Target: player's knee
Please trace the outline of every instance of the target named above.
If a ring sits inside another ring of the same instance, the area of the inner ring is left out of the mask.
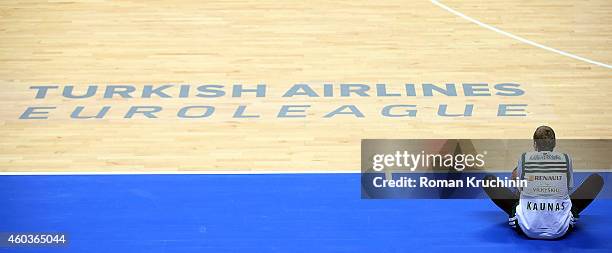
[[[482,187],[485,192],[490,196],[488,197],[494,198],[494,189],[489,187]],[[489,174],[490,175],[485,175],[484,180],[485,181],[489,181],[494,180],[497,178],[493,175]]]
[[[493,175],[489,174],[490,175],[486,175],[484,178],[485,181],[495,180],[497,178]]]
[[[590,175],[587,179],[590,184],[596,185],[603,186],[604,182],[603,177],[600,175],[596,173]]]

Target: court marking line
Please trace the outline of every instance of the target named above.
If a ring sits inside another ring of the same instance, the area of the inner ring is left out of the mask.
[[[443,9],[453,14],[487,29],[506,36],[524,43],[552,52],[568,57],[585,62],[607,68],[612,70],[612,65],[611,65],[593,60],[570,53],[550,47],[544,45],[530,40],[513,34],[502,30],[493,26],[487,24],[468,16],[445,5],[441,3],[437,0],[429,0],[434,4]]]
[[[201,171],[131,171],[127,172],[117,171],[97,171],[90,172],[64,171],[52,172],[54,171],[44,172],[36,172],[32,171],[24,172],[0,172],[0,176],[30,176],[65,175],[225,175],[223,174],[232,175],[243,175],[266,174],[353,174],[351,173],[357,174],[361,171],[334,170],[314,171],[297,171],[277,170],[279,171],[271,170],[255,170],[249,171],[213,170],[207,171],[203,170]]]
[[[278,174],[360,174],[361,170],[323,170],[309,171],[271,170],[234,171],[230,170],[209,170],[211,171],[202,170],[200,171],[133,171],[129,172],[117,171],[94,171],[90,172],[64,171],[58,171],[38,172],[34,171],[16,172],[0,172],[0,176],[85,176],[89,175],[93,176],[100,175],[104,176],[121,175],[255,175]],[[481,172],[471,171],[465,173],[510,173],[510,170],[500,169],[494,169]],[[576,170],[573,172],[611,172],[611,169],[592,169],[584,171],[580,170]],[[395,171],[392,173],[411,173],[406,171]]]

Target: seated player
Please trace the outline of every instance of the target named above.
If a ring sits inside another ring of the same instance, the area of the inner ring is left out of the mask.
[[[603,178],[597,174],[592,174],[573,192],[573,178],[572,161],[569,155],[553,151],[556,144],[554,130],[547,126],[537,127],[533,137],[535,151],[523,153],[518,161],[518,165],[512,173],[512,178],[527,179],[527,187],[520,189],[498,188],[488,187],[484,189],[493,202],[509,215],[509,225],[522,232],[528,237],[536,239],[553,239],[562,237],[575,225],[581,212],[590,204],[603,187]],[[494,176],[490,175],[485,178],[490,181]]]

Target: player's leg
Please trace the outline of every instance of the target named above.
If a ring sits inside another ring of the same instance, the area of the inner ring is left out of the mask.
[[[493,202],[511,217],[513,217],[515,212],[515,208],[518,202],[519,196],[515,192],[508,188],[504,187],[482,187],[485,192]],[[495,180],[496,177],[492,175],[487,175],[483,180]]]
[[[601,190],[604,183],[603,179],[600,175],[596,174],[592,174],[572,193],[570,197],[572,201],[572,210],[571,210],[575,217],[577,217],[595,198]]]

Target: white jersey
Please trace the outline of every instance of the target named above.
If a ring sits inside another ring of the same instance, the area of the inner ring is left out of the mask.
[[[516,217],[519,225],[523,232],[530,238],[547,239],[552,239],[564,236],[573,220],[570,210],[572,205],[569,195],[570,191],[573,186],[573,175],[571,158],[567,154],[556,152],[542,151],[544,152],[530,152],[522,154],[517,167],[519,176],[523,179],[527,179],[527,187],[521,188],[519,203],[516,209]]]

